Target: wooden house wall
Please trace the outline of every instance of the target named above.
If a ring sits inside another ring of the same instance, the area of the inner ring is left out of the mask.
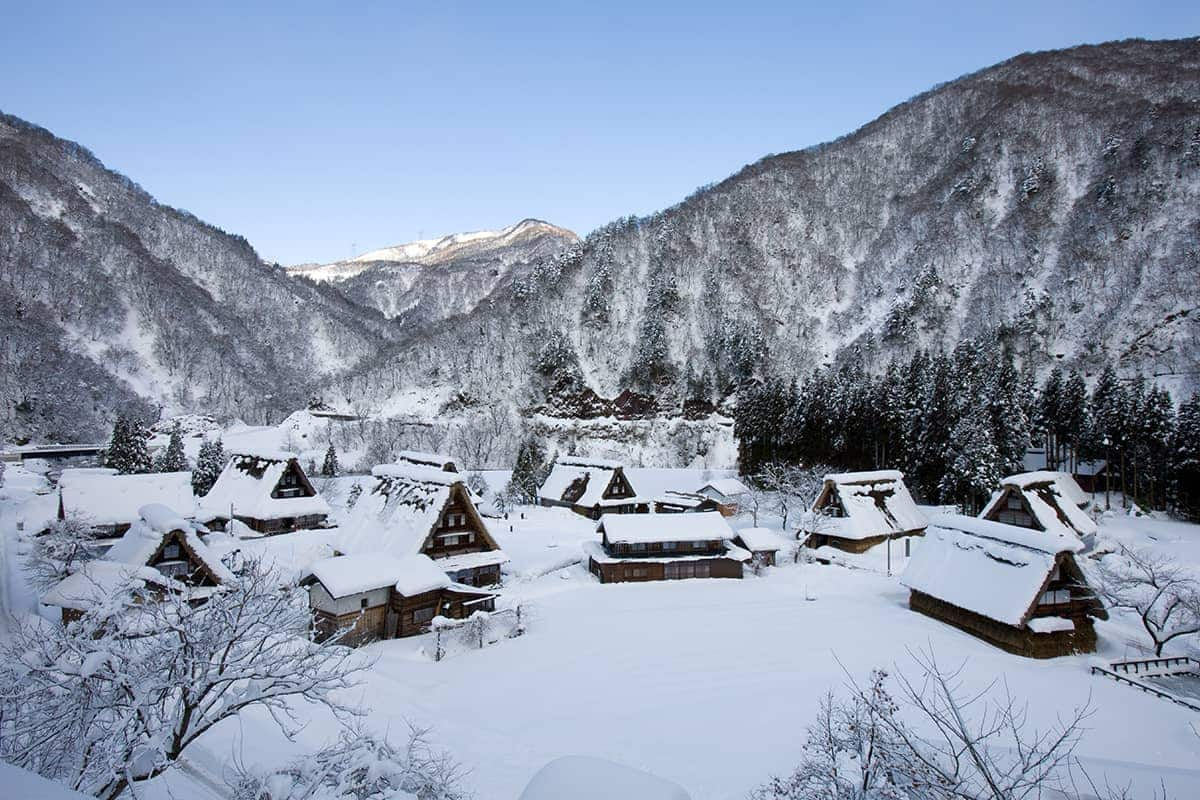
[[[1049,658],[1078,653],[1095,652],[1096,638],[1091,619],[1085,615],[1080,619],[1075,620],[1075,630],[1046,633],[1036,633],[1026,628],[1019,628],[996,621],[976,613],[960,608],[913,589],[910,596],[910,606],[913,610],[954,626],[1013,654],[1035,658]]]
[[[720,539],[710,540],[667,541],[636,543],[619,542],[611,544],[605,534],[603,544],[606,553],[614,557],[629,557],[633,558],[655,556],[666,557],[692,555],[722,555],[725,551],[724,541]]]
[[[669,562],[658,562],[639,559],[629,559],[614,563],[598,561],[593,558],[589,560],[589,570],[600,579],[601,583],[658,581],[698,577],[721,578],[743,578],[743,566],[741,562],[731,558],[693,559]],[[679,565],[689,565],[693,571],[698,564],[708,568],[708,576],[680,575]]]

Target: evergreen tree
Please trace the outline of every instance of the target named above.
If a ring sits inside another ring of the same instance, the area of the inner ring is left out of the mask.
[[[1170,484],[1173,505],[1179,513],[1193,519],[1200,519],[1200,393],[1195,393],[1179,407],[1174,428],[1170,457]]]
[[[325,453],[321,469],[321,474],[326,477],[334,477],[339,474],[340,470],[336,450],[334,445],[331,441]]]
[[[1038,398],[1034,423],[1043,438],[1048,466],[1056,467],[1060,459],[1058,434],[1063,408],[1063,379],[1061,367],[1055,366],[1048,375]]]
[[[155,460],[154,467],[154,472],[179,472],[188,470],[188,462],[185,454],[180,423],[176,421],[170,430],[168,445]]]
[[[1108,476],[1105,480],[1106,504],[1108,503],[1107,493],[1113,472],[1118,471],[1122,482],[1125,476],[1124,458],[1129,419],[1129,396],[1125,388],[1121,385],[1114,369],[1110,364],[1102,372],[1093,390],[1091,401],[1092,416],[1088,447],[1093,458],[1113,461],[1107,466]]]
[[[152,463],[143,428],[137,420],[120,415],[115,423],[111,440],[105,454],[105,466],[116,470],[122,474],[143,474],[151,471]]]
[[[1063,385],[1059,415],[1056,422],[1056,435],[1066,448],[1066,462],[1063,466],[1069,471],[1074,471],[1083,439],[1086,434],[1089,423],[1089,406],[1086,383],[1082,376],[1077,371],[1072,371]]]
[[[538,439],[531,435],[526,437],[520,446],[506,494],[524,503],[533,503],[536,499],[538,490],[548,474],[551,463],[547,463],[545,451]]]
[[[207,494],[215,483],[225,465],[226,456],[221,439],[209,441],[206,436],[202,441],[197,460],[196,466],[192,473],[192,484],[194,493],[198,496],[203,496]]]
[[[1002,458],[993,438],[991,421],[985,408],[979,407],[966,413],[958,422],[950,434],[947,469],[938,486],[942,500],[955,499],[961,504],[964,513],[973,514],[979,509],[980,499],[986,498],[1002,477]]]

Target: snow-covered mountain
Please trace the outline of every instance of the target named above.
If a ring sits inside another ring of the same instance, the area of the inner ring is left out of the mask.
[[[579,243],[578,237],[571,231],[535,219],[527,219],[500,230],[461,233],[374,250],[349,260],[322,265],[308,264],[287,268],[290,274],[320,282],[328,282],[355,302],[377,309],[389,318],[397,318],[408,327],[438,322],[450,316],[469,312],[498,286],[524,274],[538,260],[550,258]]]
[[[378,351],[395,327],[329,289],[290,279],[280,266],[264,263],[245,240],[157,202],[132,181],[108,169],[82,147],[14,117],[0,114],[0,304],[6,311],[0,315],[0,397],[0,438],[75,439],[102,435],[116,409],[129,405],[260,420],[302,406],[315,383]]]
[[[835,142],[762,160],[657,215],[613,221],[576,244],[569,233],[527,222],[492,236],[461,236],[381,252],[414,261],[352,261],[353,278],[302,281],[260,261],[246,242],[160,204],[77,146],[10,117],[0,120],[0,300],[15,313],[0,316],[5,432],[93,431],[116,403],[145,402],[250,420],[313,393],[362,410],[423,415],[444,423],[510,408],[565,446],[683,463],[698,452],[729,452],[727,412],[741,380],[771,371],[794,375],[853,354],[870,370],[921,347],[947,347],[966,336],[994,334],[1035,368],[1057,362],[1093,370],[1105,361],[1155,375],[1175,388],[1192,389],[1200,374],[1200,40],[1130,41],[1026,55],[937,87]],[[532,244],[511,262],[478,255],[524,233]]]
[[[619,220],[590,234],[582,246],[540,266],[468,315],[425,331],[339,389],[385,408],[407,395],[451,391],[455,410],[507,401],[545,425],[576,428],[580,417],[692,416],[732,400],[737,381],[769,369],[796,376],[854,352],[872,369],[920,347],[945,347],[975,334],[995,334],[1036,368],[1055,361],[1092,370],[1107,360],[1187,389],[1200,377],[1200,76],[1200,41],[1131,41],[1024,55],[921,94],[846,137],[816,148],[769,157],[649,218]]]

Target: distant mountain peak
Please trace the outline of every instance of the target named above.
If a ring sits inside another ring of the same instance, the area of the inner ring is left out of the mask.
[[[450,234],[435,238],[421,239],[369,251],[346,260],[325,264],[304,264],[288,267],[288,273],[320,281],[343,281],[360,274],[375,264],[386,263],[434,266],[469,257],[486,257],[497,251],[525,243],[542,236],[561,240],[565,246],[578,242],[579,238],[574,232],[538,219],[527,218],[499,230],[485,230]]]

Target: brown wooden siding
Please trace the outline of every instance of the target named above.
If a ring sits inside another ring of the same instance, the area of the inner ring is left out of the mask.
[[[1091,618],[1085,613],[1078,613],[1080,609],[1086,609],[1086,604],[1075,604],[1071,617],[1076,630],[1047,633],[1036,633],[1028,629],[1007,625],[914,590],[910,596],[910,606],[913,610],[949,624],[1014,654],[1034,658],[1050,658],[1077,653],[1095,653],[1096,637]],[[1060,616],[1047,607],[1052,613],[1043,613],[1043,607],[1039,607],[1033,616]]]
[[[601,583],[658,581],[698,577],[721,578],[743,578],[742,563],[734,559],[724,558],[698,559],[670,562],[659,562],[637,559],[630,559],[615,563],[602,563],[593,558],[589,562],[589,570],[600,579]],[[697,567],[707,568],[708,575],[695,575]]]

